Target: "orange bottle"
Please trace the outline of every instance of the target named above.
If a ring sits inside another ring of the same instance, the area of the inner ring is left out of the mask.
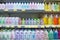
[[[58,25],[58,15],[55,15],[53,19],[53,25]]]
[[[60,26],[60,17],[59,15],[58,22]]]

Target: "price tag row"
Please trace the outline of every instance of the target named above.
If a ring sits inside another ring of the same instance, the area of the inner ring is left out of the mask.
[[[20,28],[53,28],[51,27],[56,28],[60,28],[60,25],[0,25],[0,27],[5,27],[10,28],[8,27],[13,28],[15,27]]]

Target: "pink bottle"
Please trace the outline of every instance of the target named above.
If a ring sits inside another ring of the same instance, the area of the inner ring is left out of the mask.
[[[36,30],[36,34],[35,32],[36,36],[36,40],[40,40],[40,35],[38,34],[40,34],[39,30]]]
[[[11,32],[11,40],[15,40],[15,31],[13,29]]]
[[[40,40],[44,40],[45,35],[44,37],[44,31],[42,30],[40,30],[40,35],[39,33],[40,39]]]

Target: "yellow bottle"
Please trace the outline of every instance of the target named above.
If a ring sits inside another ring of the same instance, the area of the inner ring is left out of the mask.
[[[46,14],[43,18],[44,24],[44,25],[48,25],[48,18]]]
[[[51,8],[51,3],[49,3],[48,6],[48,11],[49,11],[53,10]]]
[[[59,21],[58,20],[59,24],[60,26],[60,15],[58,19]]]
[[[53,25],[53,16],[51,14],[48,19],[48,25]]]
[[[46,2],[44,5],[44,10],[47,11],[49,10],[46,8],[48,8],[48,4]]]

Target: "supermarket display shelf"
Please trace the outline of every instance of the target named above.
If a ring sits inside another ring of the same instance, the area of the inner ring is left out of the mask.
[[[60,25],[0,25],[0,28],[60,28]]]
[[[55,14],[56,13],[60,13],[60,11],[50,11],[38,10],[0,10],[0,13],[11,13],[9,14],[16,13],[26,13],[24,12],[29,13],[29,12],[36,13],[51,13],[49,14],[54,13]]]

